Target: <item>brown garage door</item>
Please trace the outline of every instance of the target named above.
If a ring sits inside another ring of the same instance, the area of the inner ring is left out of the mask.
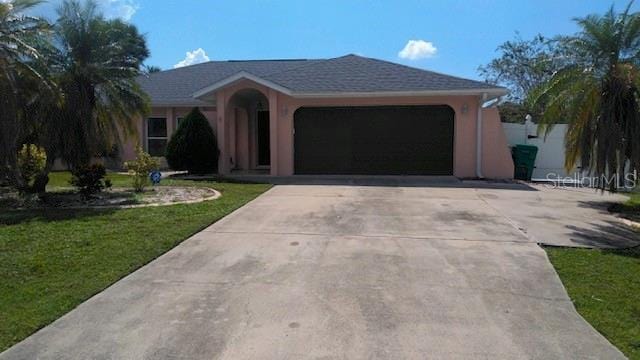
[[[384,106],[382,107],[334,107],[300,108],[294,113],[294,122],[295,174],[305,174],[436,175],[453,175],[453,152],[454,112],[449,106]]]

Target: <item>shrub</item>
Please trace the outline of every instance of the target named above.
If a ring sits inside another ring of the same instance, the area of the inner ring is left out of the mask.
[[[98,193],[107,188],[111,188],[111,180],[105,179],[106,173],[105,167],[100,164],[95,164],[80,168],[76,170],[72,171],[72,178],[70,182],[86,199]]]
[[[174,170],[180,171],[185,170],[190,173],[201,174],[217,172],[219,152],[215,135],[206,117],[195,107],[183,120],[180,125],[171,138],[167,146],[166,157],[169,166]]]
[[[158,159],[152,157],[147,153],[143,151],[142,147],[138,146],[136,149],[136,160],[125,162],[125,166],[128,170],[129,174],[132,175],[132,183],[133,187],[136,192],[142,192],[149,183],[149,175],[151,171],[158,169],[159,165]]]
[[[18,153],[18,166],[22,177],[27,186],[29,186],[38,174],[45,168],[47,157],[45,150],[41,147],[34,144],[24,144]]]

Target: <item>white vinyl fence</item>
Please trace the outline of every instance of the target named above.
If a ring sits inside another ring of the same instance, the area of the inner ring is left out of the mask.
[[[568,177],[577,178],[576,172],[567,173],[564,168],[565,152],[564,139],[567,128],[567,124],[558,124],[554,126],[552,131],[545,137],[544,134],[537,136],[537,125],[529,120],[524,124],[502,123],[509,146],[519,145],[517,144],[534,145],[538,147],[538,151],[535,163],[532,179],[537,181],[546,180],[555,180]]]

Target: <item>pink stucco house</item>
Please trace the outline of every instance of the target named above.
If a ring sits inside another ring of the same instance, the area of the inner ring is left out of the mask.
[[[301,174],[451,175],[462,178],[509,178],[513,176],[513,165],[497,110],[485,105],[506,94],[506,89],[481,82],[455,77],[380,60],[353,55],[327,59],[303,60],[216,61],[155,73],[138,80],[151,97],[153,113],[138,124],[140,139],[133,139],[123,147],[123,161],[132,158],[135,143],[140,143],[153,155],[162,156],[167,142],[183,117],[194,107],[199,107],[209,120],[216,133],[220,150],[219,173],[262,173],[277,176],[287,176]]]

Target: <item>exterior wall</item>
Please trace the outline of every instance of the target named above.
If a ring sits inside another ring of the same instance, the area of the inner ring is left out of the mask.
[[[477,113],[480,100],[479,96],[400,97],[383,97],[319,98],[294,98],[249,80],[241,80],[218,90],[215,94],[217,110],[217,133],[221,156],[219,163],[219,172],[224,175],[229,173],[237,159],[244,164],[247,158],[252,164],[255,151],[251,149],[251,140],[246,147],[244,136],[235,130],[244,129],[243,120],[237,117],[236,105],[231,100],[234,94],[243,89],[255,89],[267,97],[270,113],[271,175],[280,176],[294,175],[294,114],[297,109],[307,106],[373,106],[396,105],[448,105],[454,110],[454,176],[462,178],[476,178],[476,139]],[[483,173],[486,178],[513,178],[513,165],[504,134],[500,125],[499,115],[495,109],[483,109]]]
[[[235,128],[236,139],[235,146],[235,163],[237,168],[242,169],[248,169],[250,166],[249,145],[250,141],[249,132],[250,134],[249,125],[249,114],[247,110],[242,108],[237,108]]]
[[[136,122],[136,127],[137,133],[125,140],[121,147],[121,159],[123,162],[135,159],[135,150],[138,145],[142,145],[146,150],[146,132],[145,119],[140,118]],[[186,116],[194,107],[153,107],[148,117],[165,117],[167,120],[167,134],[169,140],[177,127],[177,118]],[[208,120],[216,134],[216,111],[215,107],[201,107],[200,109]]]
[[[509,149],[506,136],[501,125],[501,122],[497,107],[487,108],[482,109],[482,136],[483,140],[482,145],[482,172],[484,177],[494,179],[498,179],[513,178],[514,172],[514,164]]]

